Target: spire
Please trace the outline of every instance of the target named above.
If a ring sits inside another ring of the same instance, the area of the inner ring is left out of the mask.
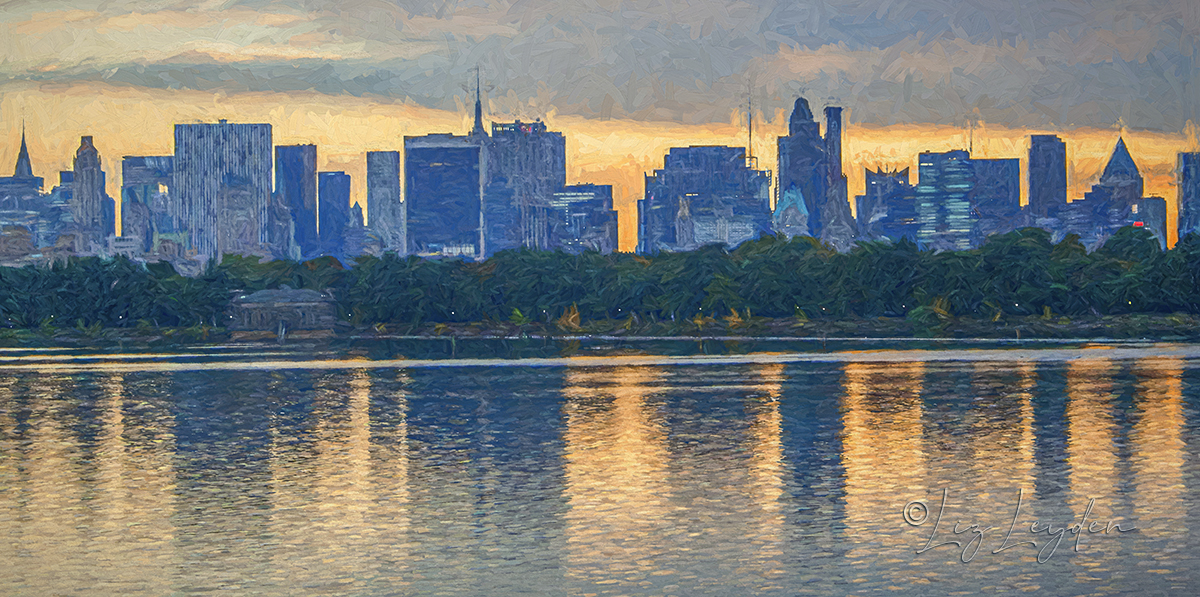
[[[476,71],[477,78],[476,85],[475,112],[475,117],[474,126],[471,132],[472,137],[480,135],[486,136],[486,130],[484,127],[482,117],[482,109],[480,87],[480,73],[478,65]]]
[[[1101,183],[1115,182],[1122,180],[1138,180],[1142,178],[1135,163],[1130,154],[1122,138],[1120,138],[1100,178]]]
[[[26,143],[25,132],[25,126],[23,121],[22,126],[22,136],[21,145],[14,173],[14,178],[33,178],[31,163]]]

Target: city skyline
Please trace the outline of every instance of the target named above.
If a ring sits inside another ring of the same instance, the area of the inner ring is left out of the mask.
[[[1200,88],[1193,82],[1200,7],[1187,0],[1171,0],[1134,6],[1110,0],[1085,4],[1057,0],[1018,4],[988,0],[964,6],[917,0],[882,7],[856,0],[824,0],[813,4],[664,1],[562,6],[542,0],[447,3],[306,3],[303,8],[282,2],[229,0],[190,6],[119,1],[96,5],[9,1],[0,22],[6,62],[0,66],[0,165],[14,162],[20,122],[27,121],[36,173],[69,170],[66,155],[82,135],[93,135],[103,156],[166,155],[173,123],[228,121],[272,123],[279,144],[318,144],[320,170],[344,170],[354,178],[352,198],[365,207],[365,152],[398,149],[403,137],[470,130],[476,68],[482,73],[485,112],[490,121],[541,120],[567,137],[567,183],[612,184],[622,226],[622,249],[632,249],[633,217],[645,174],[659,168],[669,148],[693,145],[746,146],[746,101],[755,105],[754,149],[763,166],[775,163],[774,137],[784,134],[793,98],[807,96],[816,114],[831,105],[845,107],[844,151],[850,198],[863,193],[863,168],[917,171],[917,153],[965,149],[982,158],[1019,158],[1024,172],[1029,134],[1056,134],[1069,144],[1068,198],[1078,199],[1094,184],[1121,129],[1152,194],[1171,197],[1175,152],[1199,150]],[[109,194],[117,197],[117,180],[109,179]]]

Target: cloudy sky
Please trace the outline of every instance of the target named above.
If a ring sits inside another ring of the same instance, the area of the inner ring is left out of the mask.
[[[909,166],[918,151],[964,146],[967,122],[977,121],[976,152],[993,157],[1020,157],[1029,132],[1057,132],[1067,137],[1073,157],[1072,190],[1081,195],[1122,128],[1153,192],[1174,197],[1169,177],[1175,151],[1193,147],[1200,115],[1196,49],[1200,31],[1200,3],[1190,0],[1113,1],[881,0],[711,2],[704,0],[589,1],[564,5],[552,0],[489,1],[261,0],[190,2],[0,0],[0,127],[0,174],[15,157],[21,117],[27,119],[40,176],[66,167],[80,134],[94,134],[112,172],[119,155],[170,151],[172,123],[225,117],[274,123],[276,142],[318,142],[324,167],[359,173],[365,149],[400,148],[403,135],[465,131],[468,92],[476,65],[483,72],[487,113],[497,120],[542,118],[568,135],[572,180],[614,183],[623,208],[641,192],[640,178],[671,145],[709,143],[745,145],[745,104],[749,94],[756,107],[755,151],[764,167],[774,169],[773,137],[786,129],[784,116],[799,93],[817,106],[845,105],[852,190],[861,187],[861,165]]]

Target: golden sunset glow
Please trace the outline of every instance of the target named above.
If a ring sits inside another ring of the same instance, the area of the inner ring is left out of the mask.
[[[569,508],[565,515],[569,576],[593,583],[634,584],[632,578],[654,572],[651,562],[663,551],[662,540],[671,527],[669,499],[671,492],[667,482],[669,457],[665,432],[645,400],[663,372],[650,367],[622,367],[613,369],[568,369],[565,382],[565,494]]]
[[[222,118],[237,122],[272,123],[274,145],[316,143],[319,170],[344,170],[352,176],[352,201],[366,205],[365,151],[403,149],[403,137],[442,132],[465,134],[471,126],[466,93],[458,102],[460,110],[446,111],[384,98],[333,96],[313,92],[228,94],[185,90],[163,90],[97,83],[10,84],[0,100],[0,175],[15,163],[24,118],[35,175],[45,178],[47,187],[56,184],[59,170],[70,170],[80,135],[92,135],[103,160],[110,197],[120,197],[120,159],[126,155],[172,155],[175,123],[212,122]],[[551,109],[542,115],[550,129],[565,133],[568,183],[612,184],[619,214],[621,250],[631,251],[636,241],[636,201],[644,192],[644,175],[663,165],[663,157],[671,147],[694,145],[747,146],[745,112],[731,112],[726,123],[709,124],[615,119],[605,120],[558,114]],[[1021,159],[1023,187],[1027,186],[1028,136],[1041,133],[1057,134],[1068,143],[1068,198],[1080,198],[1098,178],[1122,131],[1115,129],[1080,128],[1061,130],[1009,127],[984,123],[971,134],[964,127],[932,125],[847,125],[843,159],[852,207],[854,196],[863,192],[864,168],[910,169],[910,179],[916,183],[918,152],[973,148],[972,156]],[[1195,131],[1172,133],[1126,130],[1123,135],[1146,182],[1145,194],[1167,198],[1170,242],[1174,244],[1177,207],[1174,174],[1177,152],[1196,146]],[[756,114],[753,149],[760,169],[776,170],[776,138],[787,131],[787,114],[782,110],[770,115]],[[512,121],[515,117],[491,109],[508,101],[485,102],[485,121]]]
[[[1131,436],[1134,481],[1139,498],[1134,505],[1139,531],[1156,537],[1167,537],[1179,532],[1186,532],[1188,526],[1188,508],[1185,502],[1186,484],[1185,474],[1187,454],[1184,433],[1185,422],[1182,393],[1182,379],[1185,363],[1179,359],[1147,359],[1138,363],[1134,372],[1139,376],[1135,406],[1138,414]]]
[[[1077,518],[1082,517],[1092,499],[1096,500],[1088,520],[1110,521],[1114,518],[1113,501],[1119,493],[1113,482],[1118,478],[1118,461],[1115,442],[1116,430],[1112,415],[1113,386],[1112,377],[1116,372],[1116,365],[1109,359],[1083,359],[1070,362],[1067,371],[1067,463],[1069,467],[1070,496],[1067,502]],[[1098,549],[1113,548],[1110,542],[1097,542]]]

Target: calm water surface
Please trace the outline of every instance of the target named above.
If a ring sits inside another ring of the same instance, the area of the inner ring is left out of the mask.
[[[50,351],[6,351],[0,358],[0,594],[521,595],[909,595],[1037,592],[1052,595],[1195,595],[1200,544],[1190,522],[1200,506],[1197,458],[1200,388],[1197,347],[871,352],[702,359],[609,358],[477,363],[348,362],[272,349],[206,350],[187,355],[85,355]],[[1081,522],[1082,533],[1052,534]],[[1029,532],[1035,520],[1052,531]]]

